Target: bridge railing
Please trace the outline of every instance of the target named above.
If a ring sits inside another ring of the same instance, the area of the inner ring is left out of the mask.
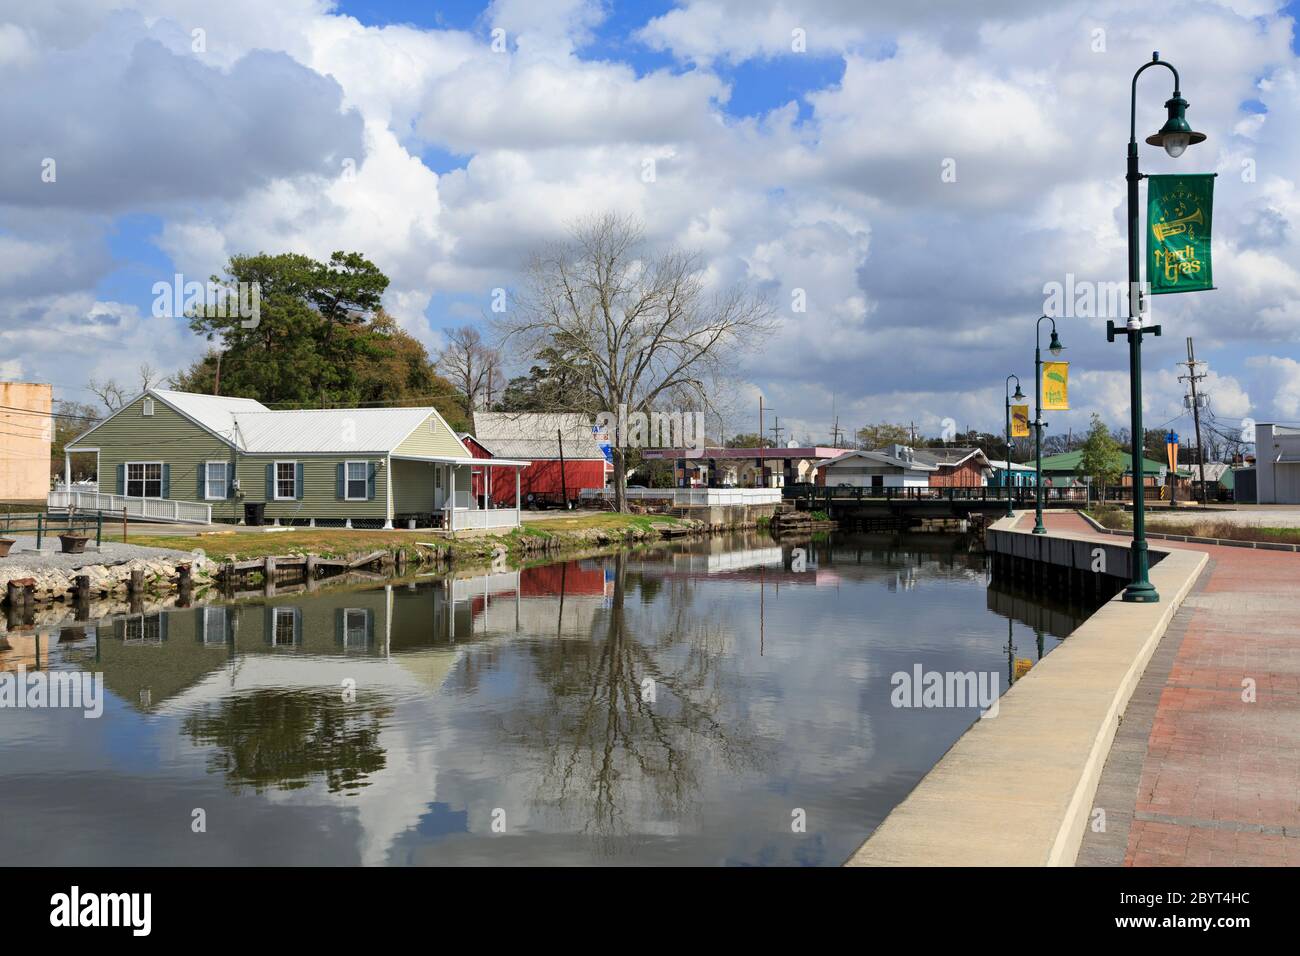
[[[861,487],[801,485],[786,485],[785,496],[788,500],[826,501],[878,500],[904,502],[940,502],[945,501],[1006,502],[1009,489],[998,486]],[[1043,488],[1045,504],[1062,503],[1082,504],[1097,499],[1096,493],[1090,498],[1086,487]],[[1036,489],[1031,486],[1018,486],[1011,489],[1012,500],[1019,506],[1032,506],[1036,501]],[[1115,500],[1114,496],[1108,495],[1108,499]]]

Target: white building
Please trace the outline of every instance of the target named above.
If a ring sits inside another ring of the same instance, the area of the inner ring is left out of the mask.
[[[899,458],[881,451],[849,451],[835,457],[821,460],[816,463],[820,475],[825,475],[824,483],[826,487],[895,488],[929,487],[930,474],[939,470],[938,465],[917,461],[909,449],[899,445]]]
[[[1261,504],[1300,504],[1300,428],[1290,427],[1273,424],[1257,424],[1256,429],[1256,462],[1257,502]]]

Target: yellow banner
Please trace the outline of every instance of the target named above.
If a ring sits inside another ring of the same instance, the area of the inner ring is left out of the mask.
[[[1011,434],[1012,438],[1026,437],[1030,434],[1028,405],[1013,405],[1011,409]]]
[[[1044,362],[1042,373],[1042,409],[1047,410],[1068,410],[1068,382],[1069,362]]]

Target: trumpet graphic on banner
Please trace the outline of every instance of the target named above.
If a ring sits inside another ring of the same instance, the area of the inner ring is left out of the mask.
[[[1029,422],[1029,409],[1028,405],[1013,405],[1011,408],[1012,415],[1011,422],[1011,434],[1013,438],[1020,437],[1026,437],[1030,435]]]
[[[1203,211],[1198,208],[1195,212],[1182,218],[1171,221],[1152,223],[1152,233],[1159,242],[1171,237],[1187,233],[1192,225],[1203,224],[1204,220]]]

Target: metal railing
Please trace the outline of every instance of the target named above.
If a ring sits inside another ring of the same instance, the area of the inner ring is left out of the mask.
[[[977,486],[863,487],[818,486],[807,484],[785,486],[785,499],[790,500],[831,501],[836,500],[879,500],[904,502],[953,501],[1007,502],[1008,488],[999,485]],[[1106,487],[1104,497],[1100,488],[1085,486],[1043,487],[1044,504],[1057,503],[1079,504],[1132,501],[1132,486]],[[1036,488],[1030,485],[1012,487],[1012,497],[1017,506],[1033,506],[1036,501]],[[1154,485],[1146,483],[1147,494],[1153,494]],[[1180,497],[1185,493],[1180,489]]]
[[[678,507],[700,507],[707,506],[776,504],[782,500],[782,488],[627,488],[626,493],[627,500],[650,500],[671,502]],[[613,499],[613,490],[584,489],[580,496],[583,500],[600,499]]]
[[[93,530],[96,548],[100,546],[102,540],[103,512],[78,514],[74,511],[62,516],[39,513],[29,515],[6,513],[0,523],[0,537],[8,537],[15,533],[35,532],[36,550],[42,549],[45,538],[51,535],[82,533],[88,538]]]
[[[129,517],[154,521],[211,524],[211,505],[172,499],[144,498],[94,492],[55,490],[48,494],[47,506],[50,511],[72,509],[89,511],[96,510],[125,514]]]

